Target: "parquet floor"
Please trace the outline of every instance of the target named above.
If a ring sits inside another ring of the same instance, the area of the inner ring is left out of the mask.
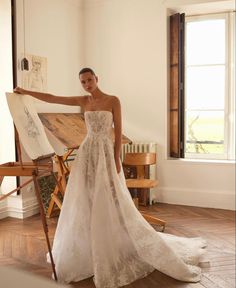
[[[203,264],[203,276],[201,282],[197,283],[184,283],[173,279],[157,271],[155,271],[147,277],[137,281],[125,287],[128,288],[199,288],[235,288],[235,212],[226,210],[201,208],[177,205],[162,204],[158,204],[153,206],[142,209],[151,214],[167,221],[165,233],[169,233],[180,236],[193,237],[201,236],[207,240],[208,244],[207,251],[204,257],[205,261]],[[44,235],[41,224],[40,217],[37,215],[23,220],[8,218],[0,220],[0,265],[10,266],[29,271],[38,275],[49,278],[51,277],[51,266],[45,263],[45,255],[47,251]],[[91,278],[71,285],[74,287],[81,288],[93,288],[95,287]],[[48,219],[49,229],[49,235],[52,242],[58,218]]]

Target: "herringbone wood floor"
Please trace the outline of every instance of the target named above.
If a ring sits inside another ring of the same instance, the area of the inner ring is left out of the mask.
[[[167,221],[167,225],[165,233],[171,233],[175,235],[190,237],[200,236],[204,238],[208,241],[208,245],[203,266],[203,276],[201,282],[197,283],[184,283],[173,279],[157,271],[155,271],[147,277],[137,281],[125,287],[130,288],[176,288],[231,288],[235,287],[235,213],[231,211],[216,209],[212,209],[164,204],[159,204],[143,209],[151,215],[154,215]],[[37,215],[24,220],[9,218],[4,219],[0,221],[0,265],[8,265],[23,269],[42,276],[51,278],[51,266],[45,263],[46,245],[43,231],[41,225],[40,217]],[[81,288],[95,288],[92,278],[73,284],[74,287]],[[58,218],[48,219],[50,240],[53,240],[57,219]]]

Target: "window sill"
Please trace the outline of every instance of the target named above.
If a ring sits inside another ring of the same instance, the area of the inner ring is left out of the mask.
[[[190,158],[192,159],[180,158],[176,158],[178,159],[172,158],[168,158],[166,159],[169,163],[184,164],[188,163],[195,164],[208,164],[231,165],[235,165],[236,163],[236,161],[234,160],[224,160],[206,159],[196,159]]]

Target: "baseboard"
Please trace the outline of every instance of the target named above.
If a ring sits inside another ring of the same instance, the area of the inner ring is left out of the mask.
[[[8,217],[7,206],[7,202],[8,201],[4,200],[0,202],[0,219],[2,219]]]
[[[194,206],[208,208],[214,208],[231,210],[235,210],[235,195],[230,191],[215,191],[197,190],[182,188],[162,187],[158,187],[158,202],[172,204],[177,204],[181,205]]]
[[[195,190],[183,188],[182,189],[178,188],[164,187],[158,187],[153,196],[155,202],[192,206],[202,207],[207,208],[214,208],[232,210],[236,210],[235,203],[235,195],[230,191],[211,191]],[[22,219],[32,216],[39,213],[39,208],[36,197],[34,197],[27,199],[22,202],[22,199],[18,196],[8,197],[8,201],[5,200],[0,202],[0,219],[8,217],[12,217]]]
[[[8,212],[7,210],[8,215],[6,216],[10,217],[22,219],[24,219],[31,216],[35,215],[39,213],[39,209],[38,206],[36,207],[28,207],[27,210],[24,210],[13,207],[8,207]]]
[[[10,217],[22,219],[32,216],[39,213],[39,207],[37,201],[38,200],[34,197],[22,201],[22,200],[21,196],[9,196],[6,201],[4,201],[0,202],[0,219],[7,218],[5,217]]]
[[[37,201],[36,197],[33,197],[23,201],[23,218],[26,218],[34,215],[39,213],[39,205]]]

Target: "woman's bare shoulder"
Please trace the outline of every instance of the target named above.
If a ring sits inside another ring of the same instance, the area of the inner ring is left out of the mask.
[[[114,102],[119,102],[119,98],[117,96],[113,95],[106,95],[107,99],[111,100],[109,101],[116,103]]]
[[[119,98],[117,96],[113,95],[106,94],[103,96],[105,96],[104,100],[108,103],[112,104],[112,106],[115,105],[117,105],[118,101],[119,103]]]
[[[113,112],[118,111],[120,111],[121,107],[119,98],[117,96],[111,95],[111,102],[112,110]]]
[[[90,97],[89,95],[85,95],[81,96],[83,97],[85,104],[89,101]]]
[[[113,105],[115,106],[119,106],[120,105],[120,101],[118,97],[113,95],[111,95],[111,100]]]

